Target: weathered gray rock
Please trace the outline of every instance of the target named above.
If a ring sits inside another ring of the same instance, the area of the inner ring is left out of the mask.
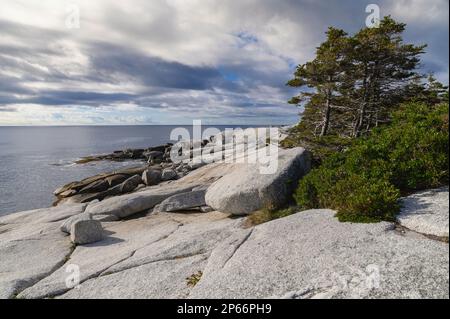
[[[147,185],[143,184],[139,184],[134,190],[134,192],[136,192],[143,189],[147,188]]]
[[[79,246],[70,254],[69,240],[52,224],[7,224],[0,227],[0,291],[7,297],[20,291],[18,298],[60,297],[65,298],[187,298],[263,298],[267,297],[288,298],[448,298],[449,260],[448,244],[430,239],[413,232],[400,233],[392,223],[365,224],[339,223],[330,210],[310,210],[248,229],[242,229],[243,218],[230,218],[219,212],[194,214],[152,214],[142,218],[104,224],[108,236],[96,243]],[[66,286],[67,270],[70,265],[77,265],[80,270],[80,285],[76,290]],[[186,278],[200,271],[204,273],[195,287],[188,286]]]
[[[77,246],[67,263],[38,283],[22,292],[18,297],[29,298],[41,298],[59,295],[69,290],[65,283],[67,266],[74,264],[79,266],[81,284],[79,294],[88,296],[92,292],[88,292],[90,285],[87,281],[92,278],[112,278],[113,274],[137,267],[161,262],[161,267],[167,267],[164,271],[158,267],[162,274],[172,274],[176,278],[176,261],[182,262],[191,256],[202,255],[213,249],[220,241],[229,236],[237,226],[239,221],[226,218],[226,215],[218,213],[189,215],[172,213],[156,215],[119,222],[107,223],[104,230],[111,234],[101,241],[92,245]],[[149,272],[143,272],[134,279],[149,283],[155,280],[155,285],[149,285],[143,290],[134,290],[134,297],[146,295],[155,290],[155,296],[170,295],[174,296],[178,293],[164,290],[167,285],[177,285],[186,286],[185,276],[180,282],[169,282],[160,286],[156,285],[157,276],[149,276]],[[120,285],[114,290],[115,298],[121,297]],[[123,290],[133,289],[132,285],[127,287],[123,286]],[[202,269],[195,267],[196,272]],[[189,271],[188,276],[195,272]]]
[[[86,212],[95,215],[114,215],[120,219],[134,214],[148,210],[160,203],[167,198],[176,194],[186,192],[191,190],[193,186],[185,186],[177,187],[177,185],[167,185],[164,187],[157,187],[147,190],[142,190],[138,192],[124,195],[107,198],[100,202],[90,205],[86,208]]]
[[[146,185],[150,186],[158,184],[161,180],[161,172],[157,170],[147,169],[149,170],[145,170],[142,175],[142,180]]]
[[[59,194],[58,196],[63,198],[72,196],[78,193],[77,192],[77,191],[73,189],[68,189],[70,190],[67,190]]]
[[[197,187],[193,188],[193,191],[197,191],[202,190],[206,191],[209,187],[212,184],[203,184],[205,185],[201,185]]]
[[[310,158],[309,153],[302,148],[295,148],[286,150],[279,150],[279,154],[272,159],[273,163],[277,163],[275,172],[270,174],[262,174],[259,166],[254,164],[235,164],[235,167],[227,174],[209,187],[206,194],[206,204],[216,210],[237,215],[242,215],[251,213],[266,206],[276,207],[282,205],[287,202],[292,193],[299,178],[306,174],[310,168]]]
[[[117,221],[120,219],[116,216],[114,215],[96,215],[92,216],[92,219],[97,220],[101,222],[108,222]]]
[[[106,174],[99,174],[94,176],[85,179],[81,181],[78,181],[72,182],[63,186],[59,188],[54,191],[54,195],[57,196],[69,190],[73,190],[78,191],[83,188],[90,184],[99,180],[101,180],[110,175]]]
[[[23,291],[19,296],[25,298],[43,298],[61,294],[71,289],[64,284],[68,274],[66,271],[69,265],[77,265],[80,270],[80,281],[81,283],[91,278],[98,276],[112,266],[132,256],[135,251],[140,248],[167,237],[177,229],[179,224],[175,221],[164,219],[153,215],[151,219],[145,218],[130,220],[126,222],[108,223],[105,226],[105,232],[110,234],[101,241],[97,243],[87,245],[77,246],[66,263],[44,279],[35,285]]]
[[[334,212],[327,210],[312,210],[300,212],[288,217],[276,220],[236,233],[214,249],[203,272],[203,277],[190,293],[189,298],[266,298],[270,297],[311,298],[449,298],[449,248],[448,244],[418,235],[403,235],[395,230],[395,225],[390,223],[364,224],[340,223],[334,216]]]
[[[134,175],[126,180],[122,183],[120,189],[121,193],[127,193],[133,191],[142,181],[141,177],[138,175]]]
[[[162,171],[161,179],[164,181],[175,179],[177,176],[177,172],[174,170],[170,168],[167,168]]]
[[[214,211],[214,209],[208,206],[202,206],[198,208],[200,209],[199,210],[204,213],[208,213]]]
[[[71,230],[71,226],[76,222],[84,220],[92,220],[92,214],[88,213],[83,213],[76,215],[72,216],[65,220],[63,222],[60,227],[60,230],[65,233],[70,234]]]
[[[0,299],[13,298],[18,293],[49,275],[61,266],[71,250],[69,239],[60,232],[55,223],[41,223],[35,222],[23,224],[19,223],[15,224],[9,224],[3,227],[4,232],[0,230]]]
[[[110,187],[112,187],[122,183],[123,182],[130,177],[129,176],[129,175],[120,174],[117,174],[110,176],[105,179],[108,183]]]
[[[61,187],[54,191],[54,195],[60,199],[64,197],[70,196],[75,197],[78,192],[79,191],[87,186],[96,182],[102,183],[105,179],[110,185],[108,186],[113,186],[123,182],[123,180],[134,175],[142,175],[143,171],[147,169],[147,166],[141,166],[137,167],[131,167],[118,170],[113,172],[103,173],[83,179],[82,181],[78,181],[72,182]],[[120,175],[126,176],[126,178],[119,182],[116,180],[121,178]],[[65,196],[61,196],[62,193]],[[101,193],[101,191],[98,192]]]
[[[82,188],[78,193],[82,194],[87,193],[95,193],[104,191],[108,189],[110,185],[109,185],[108,181],[104,180],[98,180]]]
[[[206,190],[200,190],[198,191],[193,191],[174,195],[166,199],[158,205],[157,211],[162,212],[169,212],[180,211],[196,207],[205,206],[205,196]]]
[[[114,187],[102,192],[98,193],[94,193],[76,194],[69,197],[64,198],[58,197],[58,198],[54,203],[54,205],[60,206],[61,205],[72,205],[81,203],[86,204],[96,200],[100,200],[104,198],[109,191],[114,189]]]
[[[55,207],[39,209],[15,213],[7,215],[0,217],[0,224],[29,224],[44,223],[57,222],[68,218],[72,216],[77,215],[83,212],[88,204],[66,204]]]
[[[168,298],[172,299],[177,298],[186,298],[189,294],[191,288],[187,283],[187,278],[197,273],[204,268],[208,256],[206,255],[196,255],[175,260],[163,260],[138,266],[127,270],[89,280],[82,285],[79,289],[73,289],[60,297],[64,299],[96,299],[100,298],[111,299],[135,299],[148,298],[157,299]]]
[[[177,194],[191,191],[194,188],[203,185],[209,185],[224,175],[229,164],[210,164],[197,170],[181,179],[168,183],[168,182],[144,189],[134,193],[107,198],[100,202],[92,203],[86,208],[86,212],[95,215],[114,215],[120,219],[136,213],[147,211],[167,198]]]
[[[144,152],[144,156],[147,157],[148,160],[159,159],[161,159],[163,157],[164,153],[160,151],[147,151],[149,152]]]
[[[420,192],[406,197],[402,199],[402,208],[400,213],[397,218],[398,222],[403,226],[409,229],[423,234],[449,238],[449,191],[448,187]]]
[[[100,221],[96,220],[88,219],[78,220],[71,224],[70,231],[70,236],[72,243],[80,245],[88,244],[93,243],[99,241],[103,239],[104,235],[103,229]]]
[[[188,167],[190,170],[194,170],[199,168],[207,164],[203,162],[198,161],[200,162],[194,162],[196,163],[192,162],[188,163]]]

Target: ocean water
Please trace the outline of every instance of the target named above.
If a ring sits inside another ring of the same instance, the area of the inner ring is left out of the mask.
[[[137,165],[138,161],[116,162],[105,161],[82,164],[74,164],[74,161],[84,156],[106,153],[127,148],[143,148],[163,144],[170,141],[170,133],[177,126],[72,126],[70,127],[0,127],[0,215],[21,211],[51,206],[54,199],[53,192],[56,188],[72,181],[79,180],[103,172],[123,167]],[[222,131],[226,127],[237,127],[235,126],[215,126]],[[185,126],[191,133],[193,127]],[[248,126],[240,126],[244,128]]]

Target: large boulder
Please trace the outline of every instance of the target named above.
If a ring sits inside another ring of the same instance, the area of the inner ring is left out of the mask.
[[[75,222],[71,225],[70,232],[70,236],[72,243],[80,245],[93,243],[99,241],[103,239],[104,235],[103,229],[100,221],[91,219],[89,220],[79,220]]]
[[[168,212],[181,211],[194,208],[198,208],[206,205],[205,200],[205,196],[206,190],[199,190],[197,191],[193,191],[174,195],[166,199],[162,202],[156,207],[155,206],[155,211],[160,212]]]
[[[449,186],[438,189],[425,191],[410,195],[402,199],[402,208],[400,213],[397,217],[398,222],[403,226],[411,230],[428,235],[447,238],[449,237]]]
[[[310,157],[308,152],[302,148],[295,148],[286,150],[280,149],[277,155],[270,159],[277,162],[275,173],[263,174],[258,165],[245,163],[236,165],[230,172],[210,186],[206,193],[206,204],[216,210],[226,213],[230,213],[236,215],[245,215],[260,209],[266,206],[275,207],[285,204],[289,199],[297,183],[298,179],[305,175],[310,169]]]

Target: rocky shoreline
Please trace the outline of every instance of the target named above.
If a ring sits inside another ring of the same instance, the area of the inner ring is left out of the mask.
[[[297,180],[310,170],[310,154],[302,148],[277,149],[277,170],[271,174],[260,174],[257,165],[239,161],[230,162],[198,163],[192,155],[180,163],[173,163],[169,156],[173,146],[168,144],[155,149],[124,152],[117,156],[101,155],[94,160],[117,160],[124,156],[133,156],[148,163],[134,167],[98,175],[66,185],[55,191],[57,199],[54,207],[16,213],[0,218],[0,298],[327,298],[449,298],[448,187],[414,194],[403,199],[403,208],[396,223],[359,224],[338,222],[331,210],[308,210],[256,226],[248,225],[247,216],[270,205],[277,208],[288,201]],[[201,148],[216,145],[217,137],[201,143]],[[265,139],[261,145],[262,150],[270,146]]]
[[[102,200],[110,197],[133,192],[148,186],[156,185],[162,182],[178,179],[183,177],[193,170],[203,165],[183,162],[175,164],[170,160],[170,154],[173,144],[169,143],[160,146],[152,147],[145,149],[128,149],[107,154],[95,155],[84,157],[74,162],[77,164],[83,164],[98,161],[127,161],[132,160],[141,161],[147,163],[141,165],[110,172],[103,173],[78,181],[67,184],[55,190],[54,194],[57,198],[54,202],[54,206],[64,202],[79,203],[90,202],[94,200]],[[201,148],[207,145],[210,140],[206,140],[201,143]],[[193,145],[189,145],[189,149],[193,150]]]

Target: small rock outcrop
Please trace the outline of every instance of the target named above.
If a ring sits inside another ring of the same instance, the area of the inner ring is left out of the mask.
[[[177,177],[177,172],[174,170],[170,168],[167,168],[162,171],[161,178],[164,181],[166,181],[174,179]]]
[[[80,245],[88,244],[93,243],[99,241],[103,239],[104,235],[103,229],[100,221],[91,219],[81,219],[83,220],[78,220],[71,224],[70,231],[70,238],[72,243]]]
[[[138,185],[142,183],[142,180],[140,176],[138,175],[134,175],[123,182],[120,187],[120,193],[127,193],[133,191]]]
[[[75,162],[81,164],[92,162],[105,160],[114,161],[139,160],[143,160],[148,161],[152,159],[162,159],[165,152],[170,152],[170,148],[172,147],[172,143],[168,143],[168,144],[152,147],[145,149],[133,149],[117,150],[112,153],[108,154],[97,155],[87,156],[80,159]]]
[[[54,191],[54,195],[58,198],[53,204],[56,205],[67,203],[86,203],[97,199],[101,200],[109,196],[113,196],[121,194],[131,189],[131,185],[128,181],[127,186],[123,187],[123,185],[127,180],[136,175],[141,175],[147,168],[147,166],[139,166],[119,170],[117,171],[99,174],[76,182],[72,182]],[[136,181],[135,177],[132,181]]]
[[[161,181],[161,172],[158,170],[156,170],[148,169],[144,171],[142,175],[142,179],[145,185],[149,186],[156,185]]]
[[[447,187],[415,193],[402,199],[401,203],[402,207],[401,211],[397,218],[400,225],[409,229],[423,234],[442,238],[448,241],[449,233],[449,188]]]
[[[71,225],[79,221],[86,220],[92,220],[92,215],[88,213],[79,213],[81,214],[74,215],[68,218],[61,224],[60,229],[63,232],[69,234],[71,233]]]
[[[177,187],[177,185],[173,185],[173,187],[167,187],[145,190],[135,193],[119,196],[111,197],[100,202],[90,205],[86,208],[86,212],[95,215],[114,215],[119,219],[127,217],[137,213],[148,211],[167,198],[180,193],[184,193],[192,190],[192,186],[185,186]]]
[[[171,212],[187,210],[197,208],[199,211],[201,207],[206,206],[205,200],[205,196],[206,190],[196,190],[198,191],[193,191],[174,195],[166,199],[154,208],[154,212]]]

